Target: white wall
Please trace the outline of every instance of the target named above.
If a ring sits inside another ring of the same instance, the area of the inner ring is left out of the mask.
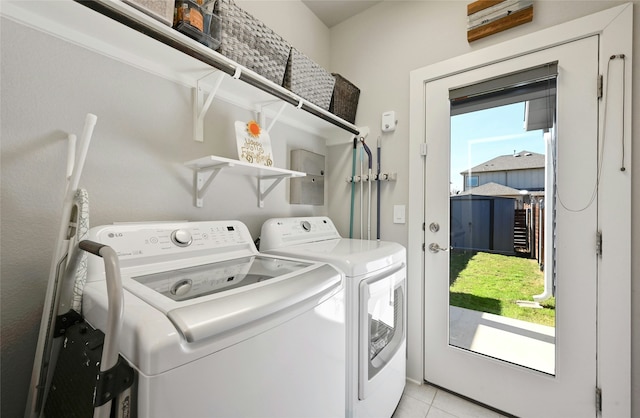
[[[607,1],[549,1],[535,1],[534,18],[532,22],[469,44],[466,39],[466,5],[470,2],[454,1],[385,1],[332,28],[331,33],[331,70],[342,74],[362,89],[356,125],[372,127],[368,142],[375,144],[375,139],[380,133],[380,117],[383,111],[395,110],[399,123],[395,133],[383,135],[383,171],[398,171],[398,183],[385,185],[383,190],[382,223],[382,239],[393,240],[408,245],[406,226],[392,223],[392,205],[406,203],[411,192],[408,188],[409,104],[409,75],[410,71],[475,50],[615,6],[625,2]],[[351,172],[351,147],[346,144],[329,147],[329,163],[336,166],[328,178],[335,191],[342,194],[329,202],[329,214],[344,232],[348,231],[349,189],[344,180]],[[640,259],[635,256],[632,268],[632,329],[620,332],[632,332],[633,349],[632,369],[632,393],[640,394]],[[632,234],[632,249],[635,254],[640,243],[640,190],[634,186]],[[633,85],[634,109],[634,131],[637,135],[640,128],[640,81]],[[634,56],[633,72],[637,75],[640,68],[640,31],[634,33]],[[636,169],[632,178],[636,185],[640,180],[640,152],[636,143],[633,158]],[[635,1],[634,17],[636,29],[640,21],[640,2]],[[409,306],[413,317],[420,317],[421,306]],[[634,399],[633,416],[640,416],[640,402]],[[419,350],[422,342],[409,340],[410,349]],[[422,373],[410,369],[410,376],[416,377]]]
[[[210,187],[201,210],[193,206],[191,171],[183,166],[183,162],[212,154],[237,159],[233,121],[247,121],[255,117],[251,112],[215,100],[205,122],[205,143],[192,141],[192,90],[2,18],[1,23],[1,236],[0,241],[2,258],[1,271],[1,416],[10,418],[23,415],[51,261],[60,219],[64,189],[67,133],[81,133],[86,112],[97,114],[98,120],[80,185],[88,190],[90,201],[90,222],[93,226],[120,221],[241,219],[256,239],[263,221],[274,216],[325,215],[326,206],[288,205],[288,182],[283,182],[266,198],[264,208],[258,209],[255,179],[221,173]],[[289,168],[289,150],[301,148],[326,155],[325,140],[277,123],[271,131],[275,166]],[[319,61],[327,61],[329,36],[327,27],[322,26],[307,36],[294,37],[295,27],[283,35],[301,42],[299,48]],[[301,23],[301,27],[317,27],[318,19],[305,8],[298,7],[287,15]],[[264,20],[282,9],[264,11]]]

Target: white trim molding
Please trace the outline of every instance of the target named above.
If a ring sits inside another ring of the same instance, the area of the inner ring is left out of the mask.
[[[602,418],[631,416],[631,191],[632,98],[633,4],[627,3],[578,19],[412,71],[410,78],[409,190],[418,192],[409,194],[408,239],[408,293],[409,299],[407,376],[412,381],[424,381],[424,260],[422,248],[424,241],[424,180],[425,160],[422,152],[425,142],[425,83],[595,35],[599,36],[599,69],[606,83],[599,109],[599,140],[604,149],[599,159],[602,165],[598,198],[598,228],[603,238],[603,254],[599,261],[598,286],[597,385],[602,391]],[[624,59],[617,59],[609,63],[613,55],[624,55]],[[608,70],[613,73],[608,81]],[[420,305],[421,309],[411,308]]]

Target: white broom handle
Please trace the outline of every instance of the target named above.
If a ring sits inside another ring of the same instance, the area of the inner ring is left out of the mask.
[[[76,155],[73,173],[72,173],[70,181],[70,191],[72,196],[78,186],[80,178],[86,159],[86,157],[91,139],[97,120],[97,116],[88,112],[85,118],[85,124],[80,140],[80,152]]]

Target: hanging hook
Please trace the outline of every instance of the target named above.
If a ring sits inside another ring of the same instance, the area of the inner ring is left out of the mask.
[[[241,76],[242,72],[242,68],[241,66],[237,66],[235,70],[235,72],[233,76],[231,76],[235,79],[239,79]]]

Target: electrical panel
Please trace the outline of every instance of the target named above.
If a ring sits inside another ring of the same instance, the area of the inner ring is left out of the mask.
[[[291,170],[303,172],[307,174],[305,177],[293,178],[290,181],[290,204],[324,205],[324,184],[325,162],[325,156],[305,150],[291,150]]]

